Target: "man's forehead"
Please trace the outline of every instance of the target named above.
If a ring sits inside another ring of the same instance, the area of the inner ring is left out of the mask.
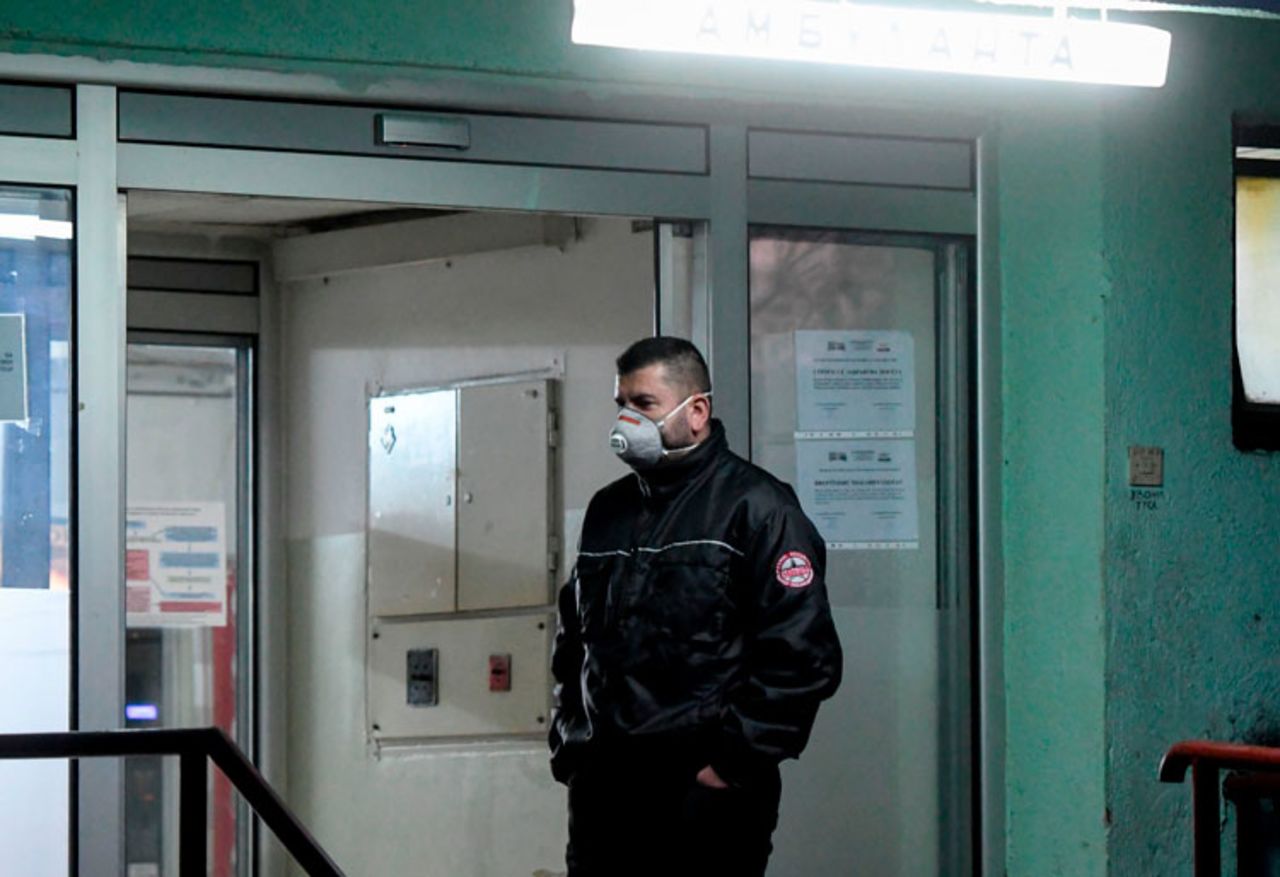
[[[629,397],[642,395],[667,396],[677,392],[668,382],[665,365],[657,363],[623,375],[615,375],[615,396],[625,395]]]

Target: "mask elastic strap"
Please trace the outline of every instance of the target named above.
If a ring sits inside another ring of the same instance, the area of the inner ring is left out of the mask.
[[[686,405],[699,396],[711,397],[712,391],[692,394],[665,416],[662,420],[654,423],[660,431],[668,420],[676,414]],[[662,448],[663,457],[679,457],[687,454],[701,446],[702,442],[697,443],[679,448]]]
[[[691,394],[659,421],[655,421],[655,425],[660,429],[674,416],[699,394]]]

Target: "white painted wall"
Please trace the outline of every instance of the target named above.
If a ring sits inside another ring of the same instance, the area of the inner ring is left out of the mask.
[[[228,538],[233,540],[236,481],[236,401],[228,396],[186,395],[175,385],[169,395],[131,393],[128,399],[127,496],[129,504],[145,504],[149,502],[222,502],[228,509]],[[161,381],[166,367],[158,363],[146,368]]]
[[[653,255],[651,234],[633,234],[628,220],[583,220],[580,237],[563,248],[534,246],[292,281],[281,277],[289,589],[289,802],[349,874],[492,877],[553,874],[562,871],[566,808],[563,790],[550,778],[545,743],[539,739],[500,745],[448,745],[375,756],[364,731],[364,571],[366,398],[371,387],[429,386],[464,378],[539,369],[561,357],[566,370],[562,385],[563,495],[566,509],[582,509],[595,489],[624,472],[604,440],[613,415],[613,359],[626,344],[653,331]],[[326,240],[340,248],[342,233],[331,233]]]

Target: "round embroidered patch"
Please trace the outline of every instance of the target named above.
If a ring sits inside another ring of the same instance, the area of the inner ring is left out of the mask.
[[[814,568],[809,558],[803,553],[796,551],[786,552],[778,561],[775,570],[778,581],[784,586],[790,588],[802,588],[811,584],[815,575]]]

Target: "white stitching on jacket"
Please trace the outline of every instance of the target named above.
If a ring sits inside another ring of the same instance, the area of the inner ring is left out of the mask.
[[[639,547],[634,551],[653,554],[661,553],[674,548],[701,545],[714,545],[725,549],[739,556],[745,556],[743,552],[728,543],[715,540],[688,540],[668,544],[664,546],[655,548],[649,547]],[[633,551],[622,549],[600,552],[578,551],[579,556],[589,557],[632,556]]]
[[[658,548],[649,548],[641,547],[636,550],[648,553],[661,553],[673,548],[697,545],[713,545],[724,548],[739,556],[744,556],[743,552],[732,546],[724,542],[713,540],[688,540],[669,544]]]

